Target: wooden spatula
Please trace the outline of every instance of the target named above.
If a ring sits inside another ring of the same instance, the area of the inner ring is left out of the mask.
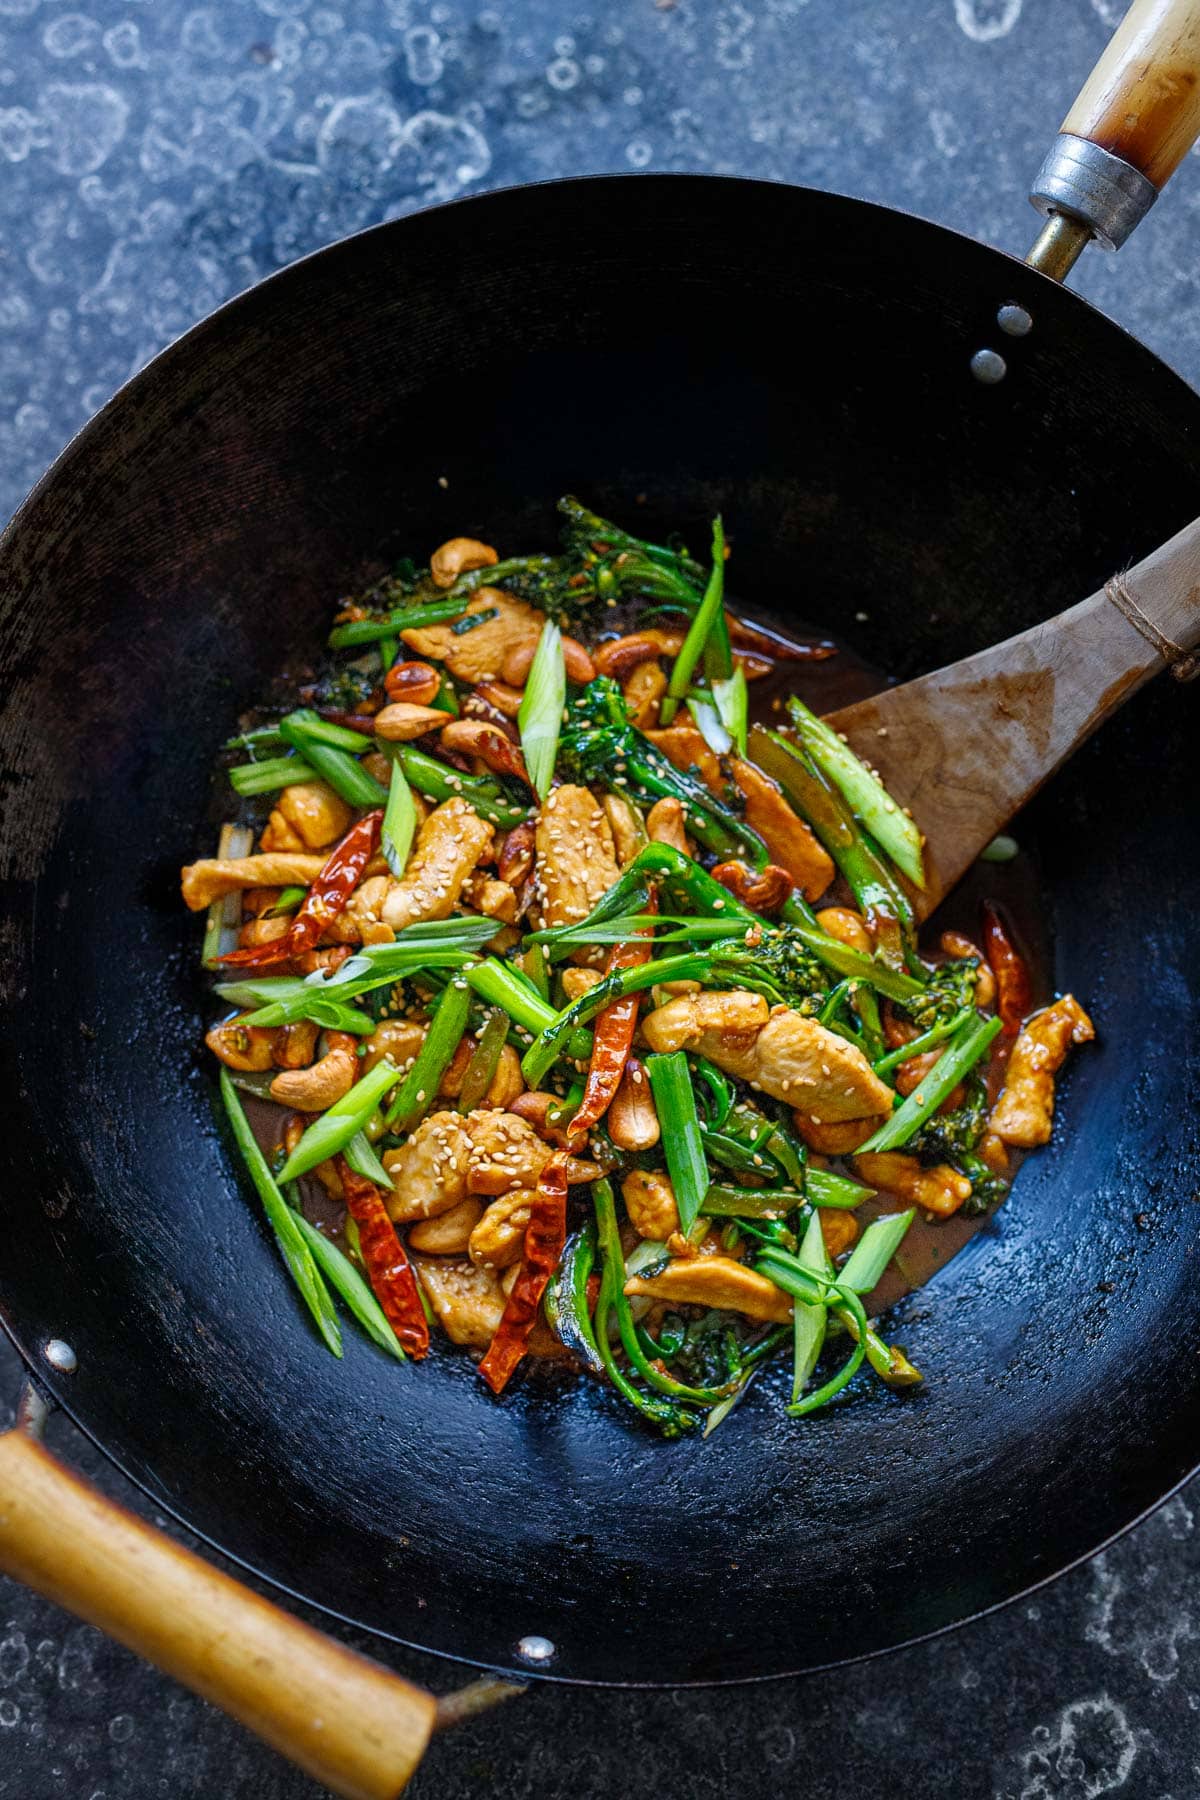
[[[926,889],[914,897],[919,918],[927,916],[984,848],[1062,764],[1120,704],[1165,666],[1182,682],[1200,674],[1200,525],[1197,519],[1131,570],[1113,577],[1104,588],[1061,614],[980,653],[831,714],[830,722],[880,775],[896,800],[909,809],[925,836]]]

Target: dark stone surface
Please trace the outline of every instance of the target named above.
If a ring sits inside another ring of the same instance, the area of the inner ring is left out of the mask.
[[[546,0],[480,9],[476,1],[360,0],[341,9],[317,0],[214,0],[208,5],[0,0],[0,516],[119,382],[209,308],[282,263],[345,232],[469,190],[569,173],[647,167],[735,172],[805,182],[908,207],[1020,253],[1034,228],[1024,189],[1070,97],[1121,8],[1118,0],[1062,0],[1052,9],[1012,0],[880,1],[866,9],[826,0],[632,0],[587,12]],[[642,1787],[660,1796],[878,1793],[1086,1800],[1105,1794],[1176,1800],[1199,1793],[1200,1624],[1190,1594],[1200,1570],[1193,1488],[1099,1558],[1025,1602],[942,1640],[849,1671],[746,1690],[632,1696],[544,1689],[437,1744],[413,1795],[614,1796]],[[0,1793],[6,1800],[299,1799],[318,1791],[214,1712],[43,1602],[3,1583],[0,1595]],[[1119,259],[1092,254],[1077,284],[1190,377],[1200,371],[1200,312],[1195,303],[1200,191],[1193,162]],[[146,1509],[89,1444],[59,1419],[51,1441],[110,1492]],[[438,1690],[457,1685],[459,1671],[413,1655],[394,1662]],[[0,1380],[15,1396],[18,1361],[1,1351]]]

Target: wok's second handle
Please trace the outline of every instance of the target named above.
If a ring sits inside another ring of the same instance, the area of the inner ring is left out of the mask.
[[[1200,133],[1200,0],[1134,0],[1063,122],[1060,134],[1039,171],[1030,197],[1039,210],[1069,223],[1058,234],[1067,237],[1072,225],[1079,248],[1092,237],[1108,249],[1118,248],[1147,211]]]
[[[421,1760],[435,1720],[434,1697],[319,1633],[243,1587],[95,1490],[22,1431],[0,1433],[0,1569],[131,1648],[241,1722],[345,1800],[395,1800]]]

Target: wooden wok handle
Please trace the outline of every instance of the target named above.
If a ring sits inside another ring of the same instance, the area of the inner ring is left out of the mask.
[[[435,1722],[434,1697],[330,1639],[238,1584],[94,1489],[22,1431],[0,1433],[0,1569],[118,1640],[239,1720],[344,1800],[395,1800],[421,1760]]]
[[[1158,190],[1164,185],[1200,134],[1200,5],[1194,0],[1134,0],[1064,120],[1061,131],[1086,140],[1131,165]]]

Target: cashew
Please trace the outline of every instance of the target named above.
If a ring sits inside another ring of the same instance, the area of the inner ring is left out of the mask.
[[[641,1238],[664,1242],[681,1227],[672,1183],[664,1172],[635,1170],[629,1172],[622,1181],[622,1194],[629,1219]]]
[[[830,937],[861,953],[870,954],[874,948],[862,915],[849,908],[834,906],[823,909],[816,914],[817,923]]]
[[[661,1128],[644,1069],[636,1058],[629,1057],[617,1092],[609,1107],[607,1118],[608,1133],[615,1146],[625,1151],[638,1152],[651,1148],[660,1141]]]
[[[515,827],[507,833],[501,844],[497,867],[498,877],[515,889],[519,887],[533,872],[535,860],[535,836],[533,824],[527,822]]]
[[[525,1092],[525,1084],[521,1069],[521,1059],[513,1045],[505,1044],[502,1048],[495,1072],[487,1092],[485,1104],[492,1109],[510,1110]]]
[[[498,552],[491,546],[467,537],[455,537],[442,544],[432,555],[430,569],[434,584],[441,589],[450,589],[461,575],[478,568],[495,566],[498,561]]]
[[[600,645],[594,653],[593,660],[599,673],[624,682],[638,666],[664,655],[672,657],[678,654],[683,642],[683,633],[656,629],[646,629],[635,634],[627,635]]]
[[[313,1060],[319,1028],[313,1021],[301,1020],[276,1029],[273,1057],[276,1066],[282,1069],[297,1069],[307,1067]]]
[[[528,784],[529,778],[521,750],[500,727],[480,719],[458,718],[445,725],[440,738],[442,750],[478,759],[492,772],[512,776]]]
[[[518,1189],[504,1195],[490,1204],[470,1234],[468,1254],[477,1267],[493,1269],[503,1268],[522,1260],[525,1232],[530,1220],[532,1205],[536,1197],[536,1190]]]
[[[684,808],[678,799],[671,797],[660,798],[651,808],[646,818],[646,829],[651,842],[666,844],[686,854],[691,854],[691,847],[684,826]]]
[[[416,1222],[409,1228],[408,1241],[411,1248],[424,1253],[446,1255],[460,1255],[466,1252],[471,1235],[483,1212],[481,1201],[469,1197],[448,1210],[434,1217]]]
[[[647,661],[636,664],[623,683],[623,694],[632,725],[643,731],[657,727],[660,721],[660,703],[668,685],[667,677],[657,661]]]
[[[771,862],[760,870],[753,870],[744,862],[733,858],[716,866],[712,871],[713,876],[741,902],[755,911],[765,915],[772,915],[779,912],[790,897],[795,883],[787,870]]]
[[[518,717],[524,696],[522,690],[501,681],[486,681],[479,684],[474,691],[476,696],[505,717],[514,720]]]
[[[558,1097],[546,1091],[531,1091],[520,1094],[506,1109],[527,1123],[545,1143],[566,1147],[573,1141],[566,1130],[569,1119],[566,1115],[556,1123],[551,1122],[549,1114],[563,1105]]]
[[[240,927],[238,938],[238,948],[254,947],[275,941],[286,935],[291,921],[286,918],[262,918],[253,920]]]
[[[384,677],[385,690],[390,701],[430,707],[441,686],[441,673],[428,663],[420,660],[406,660],[393,664]]]
[[[262,1072],[272,1067],[276,1032],[267,1028],[246,1026],[242,1021],[250,1015],[245,1013],[211,1029],[206,1035],[205,1044],[227,1067],[244,1072]]]
[[[283,1071],[273,1079],[270,1089],[271,1097],[278,1102],[304,1112],[323,1112],[345,1096],[358,1077],[357,1040],[349,1034],[331,1032],[328,1036],[330,1047],[324,1056],[309,1068]]]
[[[387,741],[411,741],[445,725],[447,714],[439,709],[404,701],[391,703],[375,715],[375,735]]]

